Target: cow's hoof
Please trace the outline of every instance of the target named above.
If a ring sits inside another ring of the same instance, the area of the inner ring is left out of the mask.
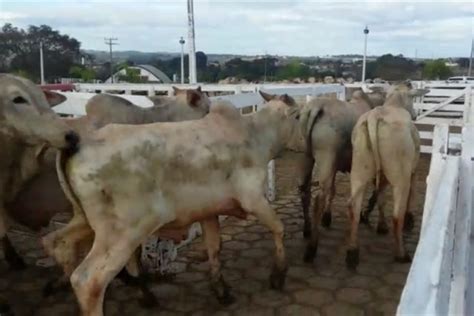
[[[359,263],[359,249],[357,248],[353,248],[355,249],[351,249],[347,250],[346,255],[346,264],[348,269],[351,270],[356,270],[357,267]]]
[[[410,232],[413,230],[414,226],[414,218],[413,213],[409,212],[407,212],[404,219],[404,225],[403,230],[406,232]]]
[[[368,225],[370,224],[369,219],[369,214],[365,211],[363,212],[361,212],[360,218],[360,222],[364,224]]]
[[[151,293],[146,293],[148,294],[143,294],[143,295],[139,300],[139,305],[147,309],[151,309],[159,306],[159,303],[156,297]]]
[[[286,277],[286,273],[288,269],[287,266],[283,269],[276,268],[278,267],[276,266],[275,265],[270,276],[270,285],[272,289],[281,290],[283,289]]]
[[[223,296],[217,296],[218,303],[224,306],[227,306],[232,304],[236,301],[234,296],[231,295],[229,290],[227,290],[224,294]]]
[[[0,315],[3,316],[12,316],[14,315],[12,310],[11,309],[10,305],[2,300],[0,303]]]
[[[303,260],[305,261],[303,262],[309,263],[313,262],[314,258],[315,258],[317,253],[318,245],[317,243],[315,244],[308,243],[306,247]]]
[[[224,280],[222,276],[217,280],[215,281],[211,281],[211,290],[215,295],[219,303],[224,306],[232,304],[235,300],[235,299],[231,294],[230,288]]]
[[[8,243],[3,246],[5,247],[4,252],[5,260],[6,260],[10,268],[14,270],[22,270],[26,268],[27,266],[22,257],[18,254],[8,240]]]
[[[384,222],[378,222],[377,228],[376,230],[377,234],[381,235],[385,235],[388,234],[389,230],[387,225],[386,222],[382,221]]]
[[[304,239],[309,239],[311,236],[311,226],[305,224],[303,229],[303,233]]]
[[[323,213],[322,218],[322,226],[326,228],[329,228],[331,225],[332,221],[332,217],[331,212],[327,211]]]
[[[409,254],[407,253],[406,252],[404,256],[396,256],[395,258],[395,262],[400,263],[408,263],[412,262],[412,260]]]

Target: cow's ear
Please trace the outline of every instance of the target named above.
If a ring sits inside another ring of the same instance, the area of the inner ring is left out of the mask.
[[[269,94],[264,92],[260,90],[259,92],[263,99],[268,102],[274,99],[275,99],[275,95]]]
[[[278,97],[278,99],[285,103],[286,105],[291,106],[295,105],[296,103],[294,99],[287,94],[283,94]]]
[[[192,107],[197,107],[199,102],[201,99],[201,93],[196,91],[197,90],[188,90],[186,91],[187,95],[187,100],[188,104]]]
[[[177,87],[173,86],[172,86],[174,94],[176,95],[180,93],[182,90]]]
[[[48,103],[49,103],[50,107],[53,107],[63,102],[67,99],[66,96],[63,95],[52,91],[47,90],[43,90],[43,92],[45,96]]]

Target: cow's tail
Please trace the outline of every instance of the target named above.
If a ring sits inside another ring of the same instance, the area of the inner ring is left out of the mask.
[[[369,115],[367,120],[368,132],[370,142],[373,153],[375,163],[376,171],[376,180],[375,189],[377,190],[379,189],[381,174],[381,162],[379,149],[378,142],[378,134],[379,116],[374,113],[376,115]]]
[[[81,204],[78,198],[74,192],[70,184],[69,180],[67,176],[66,167],[66,162],[70,155],[63,150],[58,150],[56,157],[56,168],[59,182],[62,189],[67,198],[73,206],[74,214],[75,216],[77,212],[81,212],[81,215],[85,215]]]
[[[305,110],[301,112],[300,117],[300,126],[306,142],[306,151],[307,155],[312,157],[312,133],[315,125],[318,119],[323,113],[323,108],[322,104],[318,104],[314,105],[307,105]]]

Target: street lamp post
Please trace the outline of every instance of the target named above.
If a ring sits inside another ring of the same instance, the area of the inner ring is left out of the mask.
[[[367,39],[369,32],[369,30],[367,26],[366,26],[363,32],[364,32],[364,37],[365,35],[364,42],[364,48],[363,63],[362,76],[362,80],[363,84],[365,82],[366,72],[366,64],[367,46]]]
[[[197,83],[197,75],[196,62],[195,41],[194,18],[193,0],[187,0],[188,8],[188,38],[189,60],[189,83],[193,84]]]
[[[43,43],[41,40],[40,45],[40,75],[41,85],[43,85],[45,84],[44,75],[44,68],[43,51]]]
[[[182,36],[179,41],[179,42],[181,46],[181,74],[180,81],[181,79],[181,84],[184,84],[184,47],[185,41]]]

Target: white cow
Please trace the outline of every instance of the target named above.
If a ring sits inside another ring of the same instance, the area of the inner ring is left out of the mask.
[[[298,124],[299,109],[287,95],[273,98],[265,108],[254,114],[243,116],[233,106],[224,104],[216,105],[207,116],[200,120],[176,123],[161,123],[137,126],[125,125],[109,125],[99,130],[81,143],[81,150],[64,163],[64,154],[58,160],[58,171],[66,193],[75,206],[75,217],[61,233],[45,240],[45,246],[51,254],[62,256],[64,248],[60,251],[54,248],[62,244],[72,245],[83,237],[80,232],[90,226],[95,234],[93,246],[88,255],[72,274],[71,281],[84,315],[102,315],[102,307],[105,289],[114,276],[125,266],[140,243],[148,236],[164,228],[179,228],[201,220],[206,231],[205,238],[211,270],[211,285],[220,301],[228,302],[229,291],[221,275],[218,254],[220,247],[217,216],[221,214],[243,215],[252,213],[273,232],[276,249],[276,260],[270,279],[273,288],[283,288],[287,267],[283,241],[283,225],[263,195],[268,162],[284,149],[301,140]]]
[[[395,259],[399,262],[411,262],[410,256],[406,252],[403,245],[402,233],[406,211],[413,204],[415,185],[415,172],[420,153],[420,141],[418,132],[412,120],[416,117],[413,107],[413,97],[425,93],[424,90],[410,90],[410,86],[403,84],[397,86],[388,94],[387,99],[382,107],[378,107],[366,113],[360,117],[352,133],[352,143],[353,149],[351,178],[351,196],[349,210],[349,216],[351,223],[349,246],[347,251],[346,262],[349,268],[354,269],[358,265],[359,257],[357,238],[357,233],[363,199],[367,185],[376,179],[376,190],[381,194],[388,184],[392,185],[394,201],[393,218],[393,231],[395,239]],[[380,216],[379,225],[384,225],[383,205],[379,205]]]
[[[22,266],[22,261],[18,261],[18,257],[6,237],[8,226],[6,220],[6,213],[5,205],[12,201],[25,184],[39,172],[39,159],[42,155],[45,145],[67,150],[73,152],[77,149],[78,137],[51,109],[43,93],[38,87],[28,80],[7,74],[0,74],[0,238],[4,244],[5,255],[15,267]],[[0,310],[5,310],[1,306]]]

